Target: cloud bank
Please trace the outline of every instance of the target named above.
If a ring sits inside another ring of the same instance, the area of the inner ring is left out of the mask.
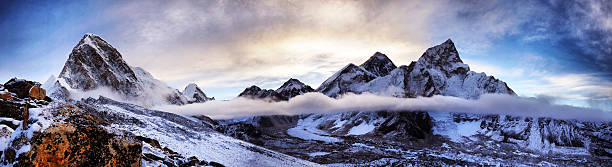
[[[225,119],[248,116],[267,115],[292,115],[314,113],[330,113],[354,111],[375,111],[384,110],[401,112],[410,111],[455,112],[462,113],[487,114],[497,114],[530,117],[544,117],[560,119],[571,119],[597,121],[608,121],[612,120],[612,112],[564,105],[556,105],[551,103],[548,98],[527,98],[496,94],[483,94],[479,100],[469,100],[456,97],[444,96],[423,97],[415,98],[400,98],[380,96],[371,94],[348,94],[336,99],[328,97],[320,93],[307,93],[293,98],[288,101],[269,103],[264,101],[244,98],[238,98],[227,101],[212,101],[204,103],[193,104],[181,106],[173,106],[169,105],[156,107],[155,109],[171,112],[184,115],[205,115],[215,119]]]

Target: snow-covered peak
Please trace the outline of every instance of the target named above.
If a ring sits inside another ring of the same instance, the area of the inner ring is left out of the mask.
[[[287,81],[279,88],[275,91],[278,93],[282,96],[287,99],[309,92],[313,92],[315,90],[314,89],[307,85],[296,79],[291,78]]]
[[[446,73],[455,72],[464,74],[471,69],[460,59],[459,54],[454,44],[451,39],[449,39],[443,43],[427,49],[419,59],[417,63],[422,65],[429,69],[438,69]]]
[[[186,99],[176,90],[169,87],[164,83],[156,79],[150,74],[142,69],[137,67],[131,67],[125,62],[119,51],[99,36],[92,34],[85,34],[78,44],[74,47],[59,76],[61,78],[65,80],[67,86],[73,89],[86,91],[93,90],[100,88],[107,88],[121,95],[123,99],[119,100],[129,100],[146,101],[146,103],[156,103],[154,104],[142,104],[148,106],[155,105],[159,102],[163,103],[168,102],[174,104],[186,104]]]
[[[287,100],[289,99],[282,96],[277,92],[271,89],[262,89],[255,85],[252,86],[247,88],[242,92],[240,93],[238,97],[243,97],[257,99],[262,99],[270,101],[276,101]]]
[[[379,76],[368,71],[364,68],[350,63],[337,72],[320,85],[316,90],[316,91],[320,92],[328,96],[335,97],[341,94],[349,92],[353,92],[364,84],[374,79]]]
[[[183,95],[187,98],[189,103],[198,103],[208,101],[210,100],[214,100],[214,98],[208,98],[204,92],[194,83],[189,83],[185,88],[183,92]]]
[[[307,85],[296,79],[290,78],[289,80],[284,83],[283,84],[283,85],[276,90],[276,92],[289,91],[287,90],[298,89],[302,89],[310,86]]]
[[[418,61],[412,63],[408,66],[402,66],[398,69],[386,55],[378,52],[373,55],[364,64],[357,66],[350,64],[346,66],[325,81],[317,90],[329,96],[334,97],[348,92],[359,93],[367,92],[376,94],[403,97],[413,97],[422,96],[443,95],[461,97],[471,99],[478,98],[481,94],[490,93],[515,94],[504,82],[484,74],[476,73],[469,71],[469,66],[463,63],[453,42],[449,39],[443,43],[430,48],[425,51]]]
[[[388,74],[397,67],[386,55],[379,52],[377,52],[372,56],[367,60],[367,61],[360,65],[360,67],[362,67],[368,71],[378,76],[384,76]]]

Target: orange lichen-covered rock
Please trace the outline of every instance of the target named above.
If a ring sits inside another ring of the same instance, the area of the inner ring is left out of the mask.
[[[55,106],[47,107],[41,112],[35,112],[28,121],[26,127],[20,129],[16,132],[18,137],[12,140],[4,151],[0,166],[12,164],[14,166],[43,166],[47,167],[74,166],[106,166],[110,167],[121,166],[131,166],[138,167],[142,166],[142,143],[132,134],[128,132],[110,129],[103,126],[108,123],[84,110],[72,105],[62,104],[54,104]],[[27,150],[21,154],[16,150]],[[46,129],[36,130],[42,127],[47,127]]]
[[[0,98],[3,99],[9,100],[12,101],[14,100],[10,93],[6,91],[0,91]]]
[[[31,150],[26,154],[32,166],[112,166],[141,166],[141,160],[142,144],[132,138],[122,136],[109,133],[105,130],[98,127],[76,126],[72,124],[57,124],[49,128],[42,133],[38,138],[34,138],[34,143]]]
[[[33,85],[29,90],[29,97],[40,100],[44,100],[46,96],[46,90],[42,89],[39,84],[35,84],[37,85]]]

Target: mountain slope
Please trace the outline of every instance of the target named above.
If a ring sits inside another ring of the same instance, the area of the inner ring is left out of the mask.
[[[365,70],[365,68],[350,63],[344,67],[322,83],[316,91],[324,94],[331,97],[336,97],[342,94],[350,92],[359,92],[362,86],[377,77],[377,75]]]
[[[90,98],[76,103],[79,107],[89,111],[94,115],[103,119],[110,123],[105,127],[128,131],[138,136],[141,136],[158,141],[162,148],[166,147],[185,157],[189,157],[194,156],[201,160],[214,161],[226,166],[319,166],[319,165],[282,154],[247,143],[221,134],[208,127],[206,123],[167,112],[152,110],[131,104],[118,102],[104,97],[96,99]],[[147,150],[152,148],[145,148],[142,153],[147,153]],[[151,154],[155,154],[155,150],[149,150]]]
[[[187,104],[187,99],[177,90],[169,87],[162,82],[156,79],[142,68],[129,66],[123,59],[122,55],[111,45],[99,36],[92,34],[86,34],[73,49],[58,78],[64,79],[70,88],[86,91],[102,88],[107,88],[116,93],[122,96],[123,100],[129,100],[138,99],[146,105],[154,105],[166,103],[177,104]]]

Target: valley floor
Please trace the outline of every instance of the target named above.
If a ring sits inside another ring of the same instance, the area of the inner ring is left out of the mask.
[[[495,133],[483,131],[480,127],[481,121],[474,121],[454,122],[451,113],[430,113],[435,123],[432,134],[423,139],[391,139],[373,135],[335,135],[319,129],[315,126],[319,120],[306,116],[288,125],[273,127],[260,127],[257,131],[261,133],[243,140],[255,143],[263,147],[302,159],[329,166],[479,166],[607,166],[612,164],[612,159],[608,157],[591,155],[587,149],[582,147],[573,147],[551,146],[544,151],[529,148],[519,141],[506,141],[502,139],[496,140]],[[236,126],[236,124],[225,122],[227,126]],[[352,128],[362,128],[356,126]],[[253,123],[248,121],[242,122]]]

